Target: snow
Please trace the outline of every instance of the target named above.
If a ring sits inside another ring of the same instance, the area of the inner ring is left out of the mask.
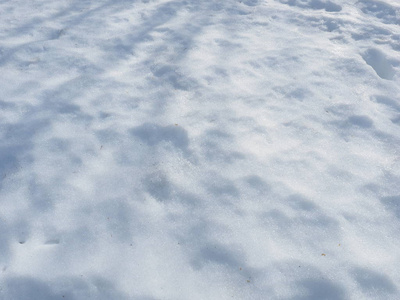
[[[400,92],[400,3],[396,0],[207,0],[199,1],[147,0],[49,1],[2,0],[0,6],[0,299],[335,299],[400,299]]]

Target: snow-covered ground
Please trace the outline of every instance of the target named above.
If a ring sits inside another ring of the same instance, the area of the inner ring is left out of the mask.
[[[0,299],[293,299],[400,299],[400,2],[396,0],[101,0],[0,0]]]

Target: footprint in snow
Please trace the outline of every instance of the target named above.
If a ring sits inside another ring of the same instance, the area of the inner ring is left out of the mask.
[[[321,0],[281,0],[281,4],[282,3],[292,6],[295,6],[301,8],[305,8],[317,10],[321,10],[323,9],[328,12],[338,12],[342,10],[342,7],[334,2]]]
[[[365,14],[375,17],[379,19],[386,24],[400,24],[400,18],[397,16],[400,15],[400,9],[394,7],[387,3],[381,1],[371,0],[364,0],[357,3],[361,7],[361,11]]]
[[[383,79],[390,80],[392,80],[395,74],[395,71],[390,61],[383,52],[379,50],[374,48],[370,48],[362,54],[362,56],[364,60],[367,64],[373,68],[377,75]]]
[[[188,150],[189,140],[188,136],[187,131],[180,126],[172,125],[166,126],[162,126],[152,123],[145,123],[141,125],[130,130],[130,132],[132,135],[137,137],[150,146],[155,146],[162,142],[168,142],[172,143],[175,147],[181,149],[185,154]]]

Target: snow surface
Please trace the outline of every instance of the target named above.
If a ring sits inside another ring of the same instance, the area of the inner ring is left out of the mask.
[[[400,2],[396,0],[147,0],[140,1],[128,0],[0,0],[0,299],[334,299],[400,299]]]

